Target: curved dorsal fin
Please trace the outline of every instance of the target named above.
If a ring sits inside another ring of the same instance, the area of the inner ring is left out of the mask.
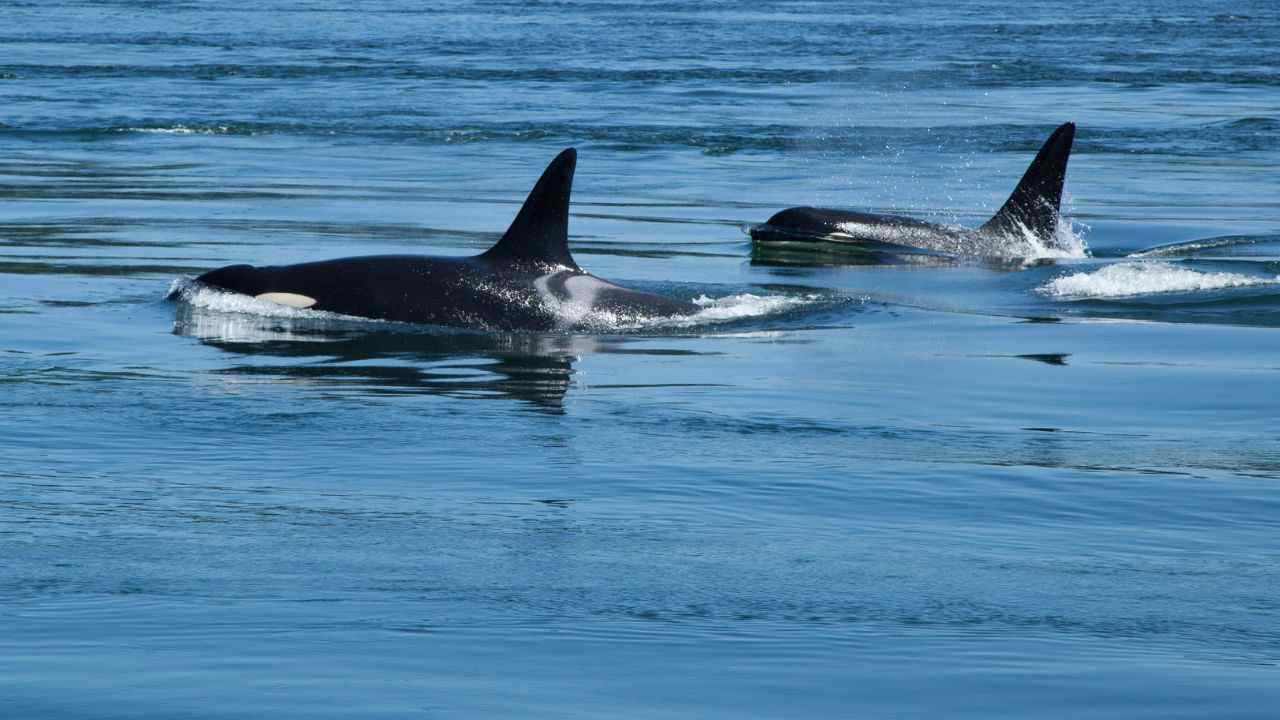
[[[1025,228],[1040,239],[1052,239],[1056,231],[1060,204],[1067,166],[1075,132],[1075,124],[1068,122],[1057,128],[1044,144],[1007,201],[995,215],[981,227],[982,231],[1018,234]]]
[[[491,261],[515,263],[531,263],[579,269],[568,250],[568,212],[572,182],[576,164],[576,149],[568,148],[560,153],[547,167],[529,194],[519,212],[501,239],[481,256]]]

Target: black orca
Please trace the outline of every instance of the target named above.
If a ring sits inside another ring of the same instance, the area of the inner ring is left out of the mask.
[[[473,257],[437,257],[414,255],[362,256],[280,266],[231,265],[199,275],[197,283],[285,305],[375,319],[492,330],[548,330],[592,324],[602,317],[626,320],[692,314],[699,308],[689,302],[626,289],[592,276],[578,266],[568,250],[568,211],[577,151],[570,147],[559,154],[546,168],[503,237],[489,251]]]
[[[902,216],[809,207],[793,207],[776,213],[766,223],[752,227],[750,233],[756,250],[800,250],[805,248],[821,251],[839,248],[865,254],[938,254],[946,256],[989,257],[1025,256],[1035,249],[1033,243],[1054,249],[1061,196],[1069,157],[1075,133],[1075,123],[1066,123],[1057,128],[1044,144],[1007,201],[989,221],[975,229],[949,227]]]

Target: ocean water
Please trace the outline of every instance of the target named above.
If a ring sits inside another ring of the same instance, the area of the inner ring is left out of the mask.
[[[0,9],[0,715],[7,718],[496,717],[1276,718],[1280,705],[1280,12],[1274,2],[1019,3],[619,2],[7,2]],[[547,161],[567,145],[580,150],[569,234],[577,261],[602,278],[701,302],[694,320],[541,334],[463,332],[328,317],[191,289],[190,277],[228,263],[274,264],[371,253],[476,254],[497,239]],[[1068,119],[1079,124],[1061,235],[1069,249],[1022,262],[860,265],[829,255],[753,256],[744,228],[800,203],[906,213],[936,221],[975,225],[999,207],[1050,130]]]

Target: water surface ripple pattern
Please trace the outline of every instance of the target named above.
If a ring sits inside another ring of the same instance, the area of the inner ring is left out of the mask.
[[[1280,11],[1274,2],[1020,3],[999,3],[473,2],[10,2],[0,12],[0,716],[22,718],[465,717],[1273,717],[1280,704],[1280,421]],[[208,295],[165,296],[208,269],[233,263],[281,264],[358,254],[476,255],[496,241],[548,159],[571,144],[581,152],[569,226],[574,257],[594,275],[700,303],[694,320],[552,333],[475,333],[320,315]],[[862,264],[841,254],[753,255],[743,228],[796,204],[894,212],[972,228],[998,209],[1050,129],[1077,122],[1064,226],[1089,252],[1030,261]]]

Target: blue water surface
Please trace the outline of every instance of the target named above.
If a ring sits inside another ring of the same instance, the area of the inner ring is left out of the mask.
[[[0,10],[0,715],[7,718],[482,717],[1276,718],[1280,702],[1280,11],[1274,2],[913,3],[727,2],[32,2],[9,0]],[[496,241],[545,164],[567,145],[580,149],[569,235],[576,260],[601,278],[703,302],[693,322],[528,333],[463,332],[308,315],[179,292],[199,272],[230,263],[274,264],[371,253],[477,254]],[[1064,250],[1024,261],[859,265],[840,255],[754,254],[744,228],[792,204],[850,207],[973,226],[999,208],[1044,138],[1065,120],[1080,128],[1069,171]]]

